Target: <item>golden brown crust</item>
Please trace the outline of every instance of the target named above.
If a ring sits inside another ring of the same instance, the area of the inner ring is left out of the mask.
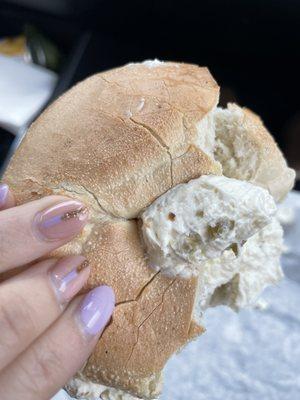
[[[123,218],[134,218],[155,199],[173,186],[204,174],[221,174],[220,165],[210,156],[193,146],[197,133],[196,124],[214,108],[218,100],[218,87],[207,69],[185,64],[167,63],[154,69],[142,64],[131,65],[96,75],[78,84],[49,107],[34,123],[8,166],[4,179],[10,185],[16,196],[18,204],[52,193],[68,195],[84,201],[90,207],[91,221],[79,237],[53,254],[59,256],[72,253],[83,253],[89,259],[92,271],[87,287],[93,287],[103,283],[111,285],[116,292],[118,305],[111,325],[107,328],[81,375],[96,382],[124,389],[138,396],[151,398],[157,396],[161,370],[171,354],[179,349],[188,341],[203,331],[192,319],[196,287],[196,280],[174,280],[158,275],[148,267],[135,220],[127,221]]]
[[[186,152],[182,155],[178,157],[173,160],[173,184],[174,186],[180,183],[187,182],[192,179],[199,177],[199,171],[201,171],[201,175],[211,174],[218,175],[222,175],[222,168],[220,164],[214,161],[212,161],[211,157],[205,154],[194,145],[190,145]]]
[[[207,69],[185,64],[165,63],[152,68],[144,64],[133,64],[93,76],[75,86],[47,109],[32,126],[8,167],[3,180],[13,188],[18,204],[50,194],[60,194],[78,198],[90,208],[90,222],[75,240],[54,252],[54,256],[78,253],[86,255],[90,262],[92,270],[86,289],[102,284],[112,285],[116,293],[117,304],[112,323],[108,326],[80,375],[80,378],[122,389],[140,397],[153,398],[159,394],[162,369],[169,357],[205,330],[193,318],[197,279],[188,280],[167,278],[149,268],[139,233],[137,218],[142,210],[170,188],[204,174],[222,174],[221,165],[195,145],[199,133],[198,124],[218,103],[218,87]],[[258,117],[247,109],[243,109],[243,125],[248,133],[249,144],[260,157],[260,164],[254,180],[269,188],[280,199],[283,188],[289,188],[292,171],[288,170],[280,152]]]
[[[113,322],[106,330],[101,340],[98,344],[83,372],[84,376],[92,381],[99,380],[110,387],[112,382],[120,388],[134,394],[149,397],[159,395],[154,389],[151,395],[148,387],[142,394],[140,388],[140,380],[145,380],[149,377],[154,376],[162,370],[168,358],[191,338],[190,333],[190,328],[196,289],[196,280],[170,279],[157,274],[144,289],[137,301],[128,302],[117,305]]]
[[[82,185],[94,194],[105,211],[118,217],[133,218],[157,197],[172,187],[172,159],[184,154],[195,139],[196,131],[195,126],[218,102],[218,87],[206,68],[182,64],[167,64],[161,67],[149,68],[144,65],[132,65],[95,75],[74,87],[47,109],[32,126],[9,166],[5,178],[20,193],[25,179],[32,177],[44,187],[55,186],[65,181],[71,184]],[[13,171],[14,179],[10,179],[10,171]],[[209,164],[216,164],[211,157]],[[208,157],[203,153],[204,161]],[[19,175],[18,183],[15,179]]]
[[[87,284],[85,290],[90,289],[100,284],[105,284],[113,287],[115,292],[117,303],[129,301],[136,299],[143,288],[151,279],[155,275],[155,271],[148,267],[138,230],[136,221],[132,220],[128,221],[124,220],[104,220],[99,222],[94,222],[92,229],[85,238],[80,235],[78,239],[64,246],[53,253],[54,256],[58,256],[67,255],[71,253],[83,253],[88,257],[90,265],[95,266],[92,270]],[[80,242],[80,250],[78,245]]]

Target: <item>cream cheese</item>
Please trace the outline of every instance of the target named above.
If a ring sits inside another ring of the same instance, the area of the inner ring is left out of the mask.
[[[272,222],[247,240],[243,246],[238,257],[229,257],[228,254],[224,254],[219,259],[204,263],[203,268],[199,276],[197,308],[197,315],[206,308],[210,306],[227,305],[236,310],[247,307],[256,305],[262,292],[269,285],[277,284],[283,278],[283,274],[280,264],[280,256],[282,252],[283,244],[283,231],[281,226],[277,220],[273,218]]]
[[[202,176],[185,184],[178,185],[154,201],[141,215],[142,222],[142,232],[148,255],[150,265],[156,269],[173,276],[179,275],[185,277],[198,274],[202,271],[204,262],[221,257],[225,251],[231,251],[234,255],[238,254],[241,246],[246,240],[271,222],[272,217],[276,212],[276,205],[271,195],[264,189],[247,182],[233,179],[222,176]]]

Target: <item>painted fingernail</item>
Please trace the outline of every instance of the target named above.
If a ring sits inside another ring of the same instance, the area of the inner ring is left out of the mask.
[[[84,285],[88,278],[90,270],[88,261],[82,256],[71,256],[62,259],[58,261],[50,272],[50,277],[53,284],[58,297],[60,303],[64,304],[71,300],[80,290]]]
[[[86,223],[88,218],[88,210],[80,201],[71,200],[56,204],[37,214],[34,223],[36,231],[43,239],[55,241],[70,238],[79,233]]]
[[[95,288],[88,293],[82,301],[79,307],[79,319],[82,326],[85,334],[89,336],[94,336],[102,332],[105,327],[109,321],[112,315],[115,305],[115,297],[114,292],[112,288],[104,285]]]
[[[7,200],[8,196],[9,189],[7,184],[0,184],[0,208],[2,208],[5,204]]]

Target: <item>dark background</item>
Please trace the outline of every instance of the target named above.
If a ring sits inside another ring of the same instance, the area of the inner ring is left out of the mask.
[[[138,61],[150,58],[184,61],[207,66],[223,89],[221,102],[224,106],[227,101],[235,100],[259,113],[294,167],[300,170],[300,122],[299,99],[300,43],[300,1],[290,0],[274,1],[223,1],[219,0],[195,1],[186,0],[180,1],[163,0],[115,1],[87,0],[83,1],[61,0],[22,0],[0,1],[0,36],[20,33],[24,24],[30,22],[55,41],[64,55],[64,61],[60,70],[60,80],[54,94],[54,98],[75,82],[95,72],[133,61]],[[0,162],[2,161],[13,138],[10,134],[0,131]]]

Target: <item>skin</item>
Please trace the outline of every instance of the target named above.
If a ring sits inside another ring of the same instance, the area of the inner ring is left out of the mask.
[[[80,218],[74,214],[64,214],[64,218],[58,218],[58,229],[52,220],[45,225],[44,220],[50,213],[53,217],[53,208],[60,211],[62,203],[70,207],[70,199],[59,196],[52,196],[19,206],[15,206],[13,195],[10,190],[2,200],[0,210],[0,276],[4,271],[8,277],[11,269],[20,268],[20,273],[4,280],[0,284],[0,378],[1,400],[21,399],[26,400],[49,400],[83,365],[93,349],[110,318],[114,307],[114,295],[111,288],[102,286],[93,293],[75,297],[89,277],[90,269],[84,257],[80,256],[72,256],[59,260],[51,258],[38,262],[34,261],[68,242],[81,231],[88,219],[87,210],[80,210]],[[29,263],[30,267],[25,270],[21,267]],[[77,205],[71,202],[73,209]],[[41,229],[40,220],[44,224]],[[93,318],[96,311],[98,317]],[[47,237],[48,232],[52,233]]]

